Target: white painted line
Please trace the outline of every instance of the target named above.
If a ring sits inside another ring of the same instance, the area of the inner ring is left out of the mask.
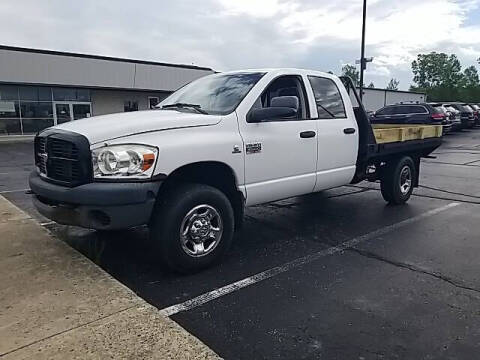
[[[241,289],[265,280],[290,270],[312,262],[320,258],[338,253],[371,239],[384,235],[393,231],[437,214],[460,205],[460,203],[453,202],[442,207],[428,211],[415,217],[387,226],[366,234],[347,241],[341,244],[295,260],[259,273],[236,282],[208,292],[186,301],[160,310],[163,316],[169,316],[198,307],[213,300]]]
[[[49,222],[40,223],[40,226],[46,226],[54,224],[55,224],[57,223],[53,221],[49,221]]]
[[[17,190],[10,190],[0,191],[0,194],[14,193],[17,192],[25,192],[31,190],[29,189],[19,189]]]

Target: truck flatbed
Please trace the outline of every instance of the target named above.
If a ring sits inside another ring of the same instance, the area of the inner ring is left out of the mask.
[[[374,134],[377,144],[381,144],[398,142],[402,142],[414,140],[420,140],[430,138],[441,138],[442,134],[442,125],[425,125],[381,124],[372,124]]]

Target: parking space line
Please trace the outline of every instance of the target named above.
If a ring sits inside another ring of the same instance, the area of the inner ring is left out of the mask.
[[[8,190],[0,191],[0,194],[14,193],[17,192],[25,192],[31,190],[29,189],[19,189],[17,190]]]
[[[361,243],[366,241],[386,234],[398,229],[432,216],[460,205],[458,202],[453,202],[444,206],[431,210],[419,215],[388,226],[383,227],[374,231],[347,241],[341,244],[292,261],[282,265],[272,268],[230,284],[203,294],[191,299],[175,305],[170,306],[160,310],[163,316],[169,316],[201,306],[211,301],[239,290],[246,287],[250,286],[288,271],[310,263],[323,257],[335,254],[356,246]]]

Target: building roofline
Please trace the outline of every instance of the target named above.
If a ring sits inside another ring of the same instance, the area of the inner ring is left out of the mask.
[[[364,87],[363,90],[368,90],[385,91],[401,93],[406,93],[422,95],[426,95],[426,93],[410,91],[402,90],[395,90],[380,88],[372,88]],[[359,89],[359,87],[356,88]]]
[[[35,86],[39,87],[62,88],[74,88],[94,90],[110,90],[117,91],[140,92],[148,92],[165,93],[170,94],[177,90],[169,90],[154,88],[133,88],[101,86],[78,85],[72,84],[43,83],[14,82],[8,81],[0,81],[0,85],[13,86]]]
[[[194,65],[176,64],[139,60],[125,58],[121,58],[105,56],[78,53],[66,52],[50,50],[39,49],[2,45],[0,44],[0,50],[4,50],[21,52],[34,53],[48,55],[55,55],[60,56],[81,58],[101,60],[131,63],[149,65],[163,66],[197,70],[213,71],[213,69],[205,67],[196,66]]]

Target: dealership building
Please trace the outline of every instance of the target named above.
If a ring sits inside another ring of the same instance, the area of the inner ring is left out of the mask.
[[[33,134],[47,127],[74,120],[103,114],[150,109],[176,89],[191,81],[214,72],[212,69],[190,65],[182,65],[61,52],[4,46],[0,46],[0,136]]]

